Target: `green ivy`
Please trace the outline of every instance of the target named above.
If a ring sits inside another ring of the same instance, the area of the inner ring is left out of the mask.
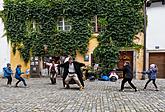
[[[94,55],[97,63],[99,63],[108,67],[110,66],[113,67],[117,63],[118,59],[119,50],[123,47],[131,47],[133,44],[133,38],[135,34],[142,31],[143,25],[143,13],[142,8],[143,4],[142,0],[4,0],[4,9],[0,14],[4,22],[7,37],[11,42],[11,43],[15,52],[16,48],[20,51],[23,58],[26,63],[29,60],[31,55],[40,56],[45,55],[44,50],[44,44],[48,44],[48,54],[58,56],[66,54],[70,54],[76,55],[76,51],[78,51],[82,54],[85,54],[87,50],[87,46],[92,33],[90,23],[92,18],[97,15],[99,19],[99,24],[105,28],[98,37],[99,45],[94,51]],[[57,27],[58,17],[63,17],[70,20],[70,23],[72,27],[71,31],[67,32],[63,31],[58,31]],[[35,28],[33,28],[33,24],[35,24]]]
[[[101,23],[105,26],[106,23],[106,29],[98,38],[99,42],[99,46],[94,50],[94,56],[96,60],[95,61],[100,64],[102,65],[102,67],[113,69],[118,61],[119,51],[120,50],[123,48],[134,48],[138,46],[138,48],[141,48],[141,46],[139,46],[133,43],[133,38],[138,32],[142,32],[143,30],[143,13],[142,8],[143,4],[142,0],[112,0],[108,1],[103,1],[104,7],[105,8],[104,11],[105,12],[104,15],[105,18],[100,20],[100,24]]]

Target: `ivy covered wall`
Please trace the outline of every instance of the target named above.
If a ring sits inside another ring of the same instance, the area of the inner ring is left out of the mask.
[[[7,37],[10,41],[14,52],[17,48],[21,53],[21,55],[25,62],[29,62],[30,56],[34,55],[43,56],[44,54],[44,45],[47,44],[48,46],[48,54],[58,56],[70,53],[75,56],[77,50],[82,54],[85,54],[87,50],[87,46],[92,33],[91,27],[91,20],[96,14],[98,17],[100,25],[101,23],[105,28],[105,30],[101,32],[98,38],[99,43],[98,47],[94,51],[94,56],[96,62],[107,67],[115,65],[118,60],[118,52],[121,48],[126,47],[131,47],[136,45],[133,42],[133,38],[138,32],[142,32],[143,26],[143,13],[142,8],[143,4],[142,0],[80,0],[4,0],[4,9],[1,13],[5,26],[6,33]],[[72,27],[69,32],[64,31],[60,31],[57,29],[57,25],[59,17],[63,17],[68,19]]]

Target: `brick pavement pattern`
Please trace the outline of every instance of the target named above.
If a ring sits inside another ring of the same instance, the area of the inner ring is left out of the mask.
[[[62,84],[62,80],[58,77],[57,85],[51,85],[49,78],[37,78],[35,79],[30,79],[26,80],[29,87],[25,89],[21,83],[19,88],[12,87],[10,88],[5,85],[7,79],[0,79],[0,112],[165,112],[165,80],[161,79],[157,80],[156,82],[159,88],[159,91],[154,91],[154,87],[152,83],[149,84],[147,90],[142,90],[147,80],[133,80],[133,82],[137,87],[140,90],[136,92],[132,89],[130,89],[128,84],[126,84],[126,88],[124,92],[119,92],[121,81],[113,82],[95,81],[93,82],[85,81],[86,86],[84,91],[79,91],[77,85],[71,85],[71,89],[64,89]],[[13,87],[16,81],[17,80],[13,80]]]

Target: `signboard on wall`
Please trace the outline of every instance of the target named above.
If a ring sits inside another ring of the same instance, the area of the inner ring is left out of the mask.
[[[88,54],[84,56],[84,61],[87,61],[88,63],[89,59],[89,55]]]
[[[40,58],[36,56],[35,57],[31,57],[30,66],[30,71],[31,77],[40,77],[40,73],[41,69],[40,71],[40,65],[39,67],[40,63]]]

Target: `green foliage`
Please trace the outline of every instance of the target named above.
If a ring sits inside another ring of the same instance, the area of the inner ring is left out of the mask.
[[[95,49],[94,54],[96,61],[102,65],[109,67],[109,66],[113,67],[116,63],[118,59],[118,52],[122,46],[123,47],[132,46],[133,44],[132,40],[134,35],[141,31],[143,26],[143,16],[142,7],[143,3],[142,0],[5,0],[4,9],[0,14],[5,24],[6,34],[8,39],[10,40],[15,51],[16,48],[21,52],[23,59],[27,62],[32,54],[33,55],[44,56],[44,44],[48,44],[48,55],[55,55],[59,56],[64,54],[68,54],[70,53],[75,56],[77,50],[82,54],[85,54],[87,47],[89,39],[92,33],[91,31],[90,20],[96,15],[98,16],[100,25],[106,27],[104,31],[98,36],[99,46]],[[71,31],[68,32],[64,31],[59,31],[57,28],[58,18],[63,17],[66,19],[68,19],[72,27]]]
[[[136,1],[130,0],[112,0],[110,1],[105,1],[103,2],[107,2],[102,4],[106,5],[104,8],[102,11],[103,13],[105,10],[104,17],[106,18],[102,19],[101,18],[101,23],[106,24],[106,22],[108,23],[106,27],[106,29],[98,38],[99,42],[99,46],[95,49],[94,53],[94,57],[96,57],[96,62],[100,64],[104,67],[113,69],[118,61],[119,50],[126,47],[127,48],[132,48],[136,47],[140,48],[139,46],[134,44],[133,41],[133,37],[139,32],[143,31],[143,14],[142,10],[143,2],[139,0],[134,0]],[[105,8],[105,7],[107,6],[107,8]]]

